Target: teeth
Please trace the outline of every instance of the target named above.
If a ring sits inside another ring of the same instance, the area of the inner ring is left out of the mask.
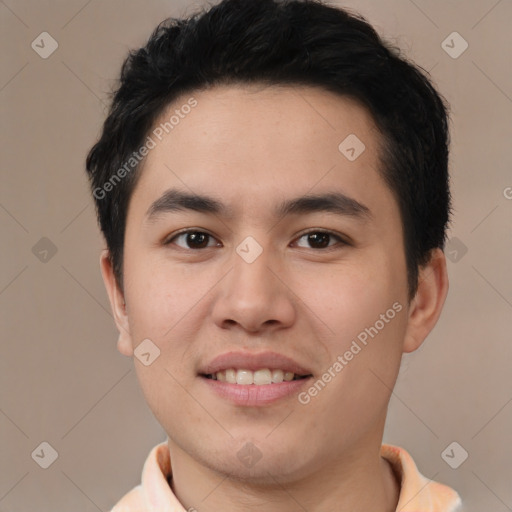
[[[246,385],[253,384],[253,372],[246,370],[238,370],[236,373],[236,383],[239,384]]]
[[[225,372],[226,382],[231,383],[236,383],[236,373],[234,369],[227,369]],[[217,379],[220,380],[218,376],[219,374],[224,372],[218,372],[217,375]]]
[[[283,381],[284,379],[284,374],[282,370],[274,370],[273,369],[271,378],[273,383],[279,383]]]
[[[262,369],[255,372],[254,371],[253,378],[253,383],[257,385],[264,385],[271,384],[272,382],[272,378],[271,371],[268,369]]]
[[[291,381],[299,377],[299,376],[291,372],[281,370],[260,369],[254,372],[249,370],[243,369],[236,370],[231,368],[224,371],[218,372],[212,376],[214,380],[242,385],[248,385],[252,384],[259,385],[267,385],[273,383],[280,383],[284,381]]]

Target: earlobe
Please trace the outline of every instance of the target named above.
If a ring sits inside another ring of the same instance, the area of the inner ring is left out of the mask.
[[[441,313],[448,292],[449,284],[446,265],[446,259],[443,252],[439,247],[432,251],[430,260],[425,266],[420,269],[418,284],[418,289],[409,309],[409,315],[407,329],[404,339],[403,352],[408,353],[418,349],[436,324]]]
[[[119,286],[115,277],[109,251],[105,248],[100,255],[100,266],[103,280],[109,299],[114,318],[119,334],[117,345],[119,352],[124,355],[129,357],[133,356],[133,347],[129,327],[127,312],[124,295]]]
[[[132,357],[134,353],[133,348],[132,342],[131,341],[131,337],[127,336],[122,333],[120,333],[118,338],[117,347],[118,351],[122,354],[129,357]]]

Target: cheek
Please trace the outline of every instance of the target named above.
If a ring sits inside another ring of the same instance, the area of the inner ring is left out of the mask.
[[[347,267],[332,277],[328,295],[319,293],[317,302],[325,305],[323,312],[319,314],[334,333],[330,332],[327,350],[332,366],[341,355],[343,370],[338,364],[334,386],[331,387],[333,403],[344,404],[341,409],[351,410],[355,414],[361,414],[361,407],[366,410],[379,410],[389,397],[389,388],[393,387],[400,364],[402,352],[401,348],[407,324],[406,291],[406,278],[398,273],[405,273],[405,265],[402,269],[400,264],[392,260],[397,256],[383,249],[377,249],[364,261],[360,260],[350,268]]]
[[[315,309],[330,329],[332,337],[340,343],[351,339],[375,323],[381,314],[385,314],[396,301],[403,305],[404,290],[393,268],[394,264],[386,256],[383,251],[376,250],[373,255],[363,255],[339,266],[333,270],[327,278],[319,282],[317,277],[310,282],[316,282],[318,286],[308,288],[307,300]],[[389,314],[394,316],[394,310]]]
[[[190,283],[190,276],[186,276],[179,268],[175,268],[167,262],[146,256],[142,258],[136,253],[132,253],[126,260],[125,266],[127,279],[126,286],[126,293],[129,310],[129,318],[132,335],[145,337],[163,342],[170,337],[175,324],[188,313],[198,299],[195,297],[201,292],[193,293],[194,288]]]
[[[195,335],[188,320],[193,312],[194,306],[205,292],[207,283],[196,277],[197,288],[191,284],[191,278],[168,263],[154,261],[142,264],[134,258],[126,266],[126,275],[130,277],[126,284],[126,292],[129,305],[129,319],[132,342],[135,347],[145,339],[151,340],[160,351],[158,356],[148,367],[138,361],[134,361],[137,378],[146,401],[157,419],[167,432],[172,432],[176,438],[184,421],[193,423],[200,420],[202,410],[190,397],[186,390],[190,388],[193,379],[190,369],[193,364],[194,349],[189,350]],[[180,415],[170,413],[170,411],[180,411]]]
[[[136,281],[132,282],[133,288],[127,290],[127,298],[129,306],[129,319],[131,332],[133,338],[139,337],[150,338],[156,342],[163,341],[165,333],[173,327],[173,318],[176,313],[177,299],[174,293],[166,287],[164,282],[155,282],[149,279],[139,282]]]
[[[181,382],[189,384],[191,377],[190,368],[194,366],[197,355],[196,341],[200,338],[200,330],[204,325],[204,317],[207,313],[204,308],[207,301],[207,296],[215,281],[212,277],[191,267],[187,270],[161,258],[145,258],[148,263],[136,265],[135,258],[126,266],[126,275],[131,277],[126,284],[126,293],[129,306],[128,313],[131,337],[134,348],[145,339],[151,340],[161,353],[151,366],[155,371],[161,366],[163,373],[158,379],[168,381],[168,386],[175,387],[176,383],[165,370],[169,372]],[[151,381],[157,378],[154,372],[146,373],[142,367],[140,371],[141,383],[144,387],[151,386]]]

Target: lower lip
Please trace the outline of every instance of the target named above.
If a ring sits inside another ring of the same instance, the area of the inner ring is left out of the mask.
[[[298,393],[301,388],[309,384],[311,377],[279,383],[264,385],[239,385],[211,379],[201,376],[200,378],[217,394],[236,405],[247,406],[261,406],[269,404]]]

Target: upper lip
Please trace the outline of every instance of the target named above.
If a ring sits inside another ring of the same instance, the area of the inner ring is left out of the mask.
[[[205,375],[209,375],[229,369],[242,369],[254,371],[267,368],[271,370],[278,369],[295,373],[300,376],[310,375],[311,371],[301,365],[291,358],[278,353],[268,351],[257,353],[240,352],[230,351],[217,356],[199,370],[199,374]]]

